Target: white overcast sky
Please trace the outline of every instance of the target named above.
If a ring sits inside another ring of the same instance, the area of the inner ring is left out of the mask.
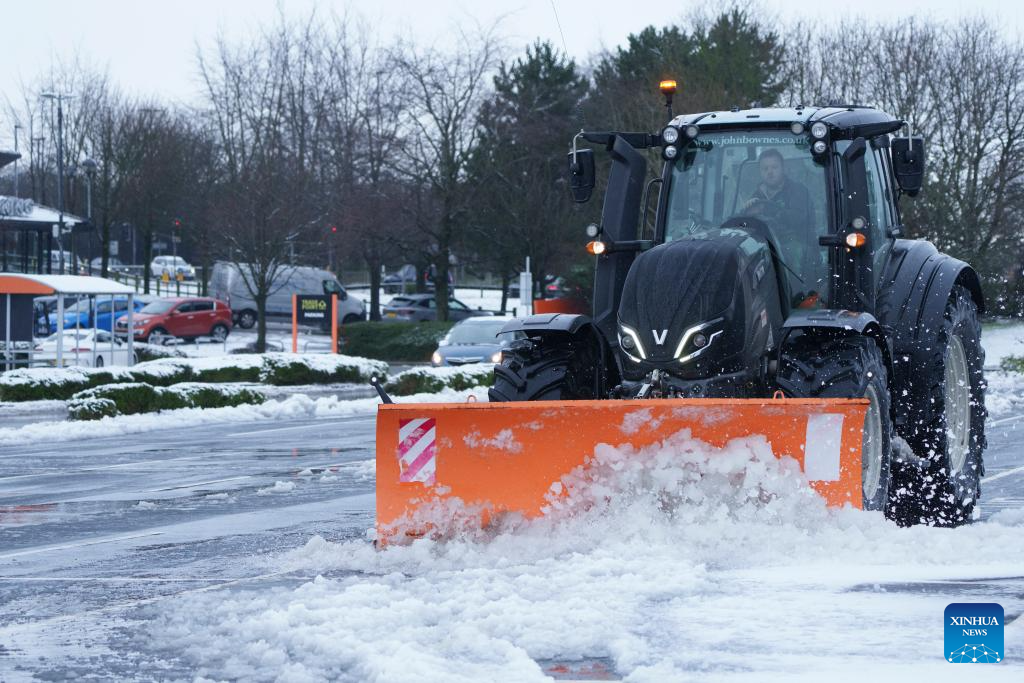
[[[22,80],[30,82],[56,59],[68,59],[76,53],[95,68],[106,68],[114,81],[127,91],[182,102],[195,101],[199,88],[196,76],[196,45],[208,48],[219,33],[237,41],[254,32],[259,25],[273,22],[280,10],[290,17],[303,17],[315,7],[323,13],[353,11],[365,17],[385,38],[396,32],[411,35],[429,45],[445,39],[455,24],[476,21],[487,26],[501,17],[500,31],[510,49],[517,50],[538,36],[562,45],[551,0],[506,0],[502,2],[454,0],[99,0],[73,2],[69,0],[4,0],[0,9],[0,104],[5,97],[17,98]],[[762,0],[754,5],[786,22],[802,18],[826,22],[845,15],[861,15],[895,21],[914,15],[948,19],[981,13],[998,20],[1010,36],[1020,37],[1024,23],[1021,0],[863,0],[840,2],[834,0]],[[662,25],[681,18],[693,3],[640,0],[554,0],[568,51],[581,62],[597,51],[623,44],[627,36],[651,24]],[[11,148],[13,132],[0,130],[0,147]]]

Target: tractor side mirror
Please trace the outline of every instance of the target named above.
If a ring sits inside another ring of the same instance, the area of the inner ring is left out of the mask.
[[[595,184],[595,164],[594,153],[592,149],[579,149],[568,154],[568,165],[570,184],[574,202],[579,203],[585,203],[590,200]]]
[[[923,137],[896,137],[891,142],[891,151],[894,174],[901,191],[912,197],[917,195],[923,185],[925,157],[925,142]]]

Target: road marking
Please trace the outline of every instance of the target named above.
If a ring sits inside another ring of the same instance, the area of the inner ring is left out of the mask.
[[[150,533],[137,534],[99,539],[55,546],[50,546],[19,551],[11,553],[0,554],[0,560],[5,559],[47,552],[116,542],[162,535],[163,532],[148,532]]]
[[[1008,423],[1024,419],[1024,415],[1017,415],[1010,417],[1001,419],[987,422],[987,426],[996,426],[1002,424]]]
[[[988,483],[1017,473],[1024,472],[1024,466],[1020,466],[982,478],[982,483]]]
[[[220,479],[216,480],[204,481],[186,484],[171,487],[147,490],[147,492],[161,492],[192,488],[209,484],[228,482],[252,478],[252,475],[245,475],[236,477]]]
[[[251,577],[226,578],[222,577],[182,577],[178,578],[166,577],[137,577],[133,576],[117,577],[62,577],[26,576],[0,576],[0,581],[25,582],[125,582],[152,583],[174,583],[189,582],[212,583],[227,581],[245,581]],[[294,576],[299,580],[314,580],[316,576]]]
[[[288,427],[234,433],[227,435],[230,437],[256,435],[302,429],[307,429],[311,427],[318,426],[318,423],[327,420],[320,420],[318,421],[303,425]],[[354,424],[370,422],[374,421],[375,418],[348,421],[344,424]]]

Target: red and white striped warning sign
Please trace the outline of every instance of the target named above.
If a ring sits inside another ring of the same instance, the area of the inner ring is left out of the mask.
[[[400,470],[399,482],[420,482],[432,486],[435,482],[436,458],[436,436],[435,421],[432,417],[407,420],[400,420],[399,439],[397,454]]]

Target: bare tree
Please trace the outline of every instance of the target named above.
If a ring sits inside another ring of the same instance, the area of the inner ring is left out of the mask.
[[[427,48],[408,48],[393,51],[393,58],[407,81],[411,97],[406,123],[410,131],[404,146],[408,181],[423,185],[434,201],[417,204],[421,209],[429,207],[430,213],[422,213],[415,219],[425,241],[422,249],[431,255],[435,271],[434,284],[438,320],[448,320],[449,273],[453,250],[463,235],[466,224],[465,209],[468,191],[465,185],[465,171],[480,134],[477,124],[478,113],[488,88],[487,77],[495,67],[499,56],[497,43],[492,30],[476,38],[460,35],[459,48],[448,54]]]

